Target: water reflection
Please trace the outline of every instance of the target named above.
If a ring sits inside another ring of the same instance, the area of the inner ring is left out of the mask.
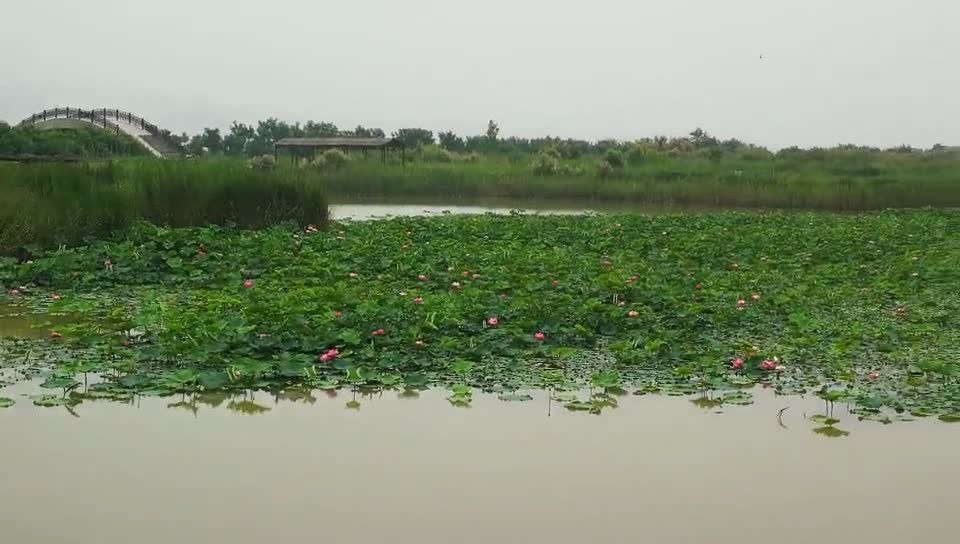
[[[240,391],[212,390],[156,396],[133,393],[95,375],[81,381],[49,375],[17,382],[0,388],[0,397],[24,400],[36,410],[64,409],[73,417],[80,417],[87,408],[95,406],[97,411],[161,405],[172,411],[188,413],[198,419],[206,413],[225,412],[247,416],[267,414],[284,405],[310,406],[334,403],[349,411],[359,411],[364,407],[377,407],[399,401],[422,400],[432,405],[439,399],[446,400],[447,407],[470,408],[476,405],[488,406],[492,403],[507,405],[537,405],[545,417],[555,416],[554,404],[562,407],[564,412],[601,415],[633,405],[654,402],[674,411],[683,406],[683,396],[638,395],[620,387],[584,389],[579,391],[531,390],[485,392],[458,384],[447,390],[442,388],[359,385],[341,388],[315,388],[299,385]],[[750,390],[724,391],[703,390],[685,401],[697,410],[715,414],[755,410],[758,402],[763,412],[782,429],[790,430],[784,420],[795,414],[816,425],[815,433],[825,436],[846,436],[850,431],[834,432],[840,422],[849,427],[867,419],[880,420],[854,413],[849,406],[824,401],[816,396],[802,397],[780,397],[772,390],[756,387]],[[20,417],[30,417],[22,412]]]

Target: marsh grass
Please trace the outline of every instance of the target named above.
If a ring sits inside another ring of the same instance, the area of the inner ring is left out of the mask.
[[[237,161],[214,161],[190,162],[145,160],[126,163],[106,162],[77,165],[59,164],[22,165],[10,164],[0,166],[0,253],[9,255],[26,246],[50,247],[61,244],[76,245],[88,239],[109,237],[140,221],[174,227],[214,225],[233,225],[255,229],[285,222],[321,225],[327,221],[327,203],[320,186],[288,173],[254,171]]]
[[[636,204],[717,207],[799,209],[849,211],[900,208],[960,206],[960,158],[937,154],[847,153],[829,151],[820,156],[766,156],[732,155],[717,159],[695,156],[671,157],[665,154],[652,156],[642,162],[624,165],[605,177],[596,175],[596,157],[586,156],[576,160],[562,160],[557,174],[543,176],[535,172],[536,157],[485,156],[476,162],[434,162],[419,159],[404,166],[392,163],[384,166],[373,160],[356,160],[337,171],[311,172],[309,178],[320,184],[328,195],[340,197],[363,197],[531,198]],[[291,171],[295,167],[281,160],[280,171]]]

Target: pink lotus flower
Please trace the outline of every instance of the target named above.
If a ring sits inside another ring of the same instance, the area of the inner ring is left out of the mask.
[[[496,316],[491,316],[487,318],[486,322],[488,326],[493,327],[497,327],[499,323],[498,317]]]
[[[475,273],[472,275],[472,279],[477,280],[481,278],[481,276],[479,273]]]
[[[704,287],[703,286],[701,283],[697,283],[695,286],[695,289],[700,290]]]
[[[464,270],[461,275],[464,277],[466,277],[470,275],[470,272],[466,270]]]
[[[731,263],[729,268],[735,270],[739,268],[739,265],[736,263]]]
[[[249,279],[243,282],[243,287],[249,289],[253,287],[254,287],[254,281]]]
[[[456,281],[451,283],[451,288],[455,289],[459,289],[461,288],[461,284],[460,283]]]
[[[56,331],[51,331],[50,333],[50,337],[53,339],[57,339],[62,337],[62,334]]]
[[[610,260],[606,259],[604,259],[601,263],[603,267],[604,267],[608,268],[612,266],[612,262]]]
[[[424,282],[428,281],[428,277],[426,275],[422,274],[421,274],[417,276],[417,280],[423,282]]]
[[[627,315],[632,318],[638,317],[640,315],[638,311],[634,310],[630,310]]]
[[[22,295],[21,291],[17,289],[12,289],[9,291],[9,295],[13,297],[18,297]]]
[[[756,301],[761,299],[761,294],[759,293],[753,293],[751,296],[752,299]]]
[[[201,249],[197,251],[197,255],[198,257],[202,257],[206,256],[206,252]]]
[[[874,381],[878,379],[880,375],[879,374],[879,373],[875,371],[871,371],[867,376],[867,377],[870,381]]]
[[[777,363],[773,360],[767,359],[762,361],[760,365],[760,369],[766,371],[772,371],[777,369]]]
[[[55,293],[51,295],[51,298],[52,300],[57,301],[61,300],[62,297],[59,294]]]
[[[333,312],[333,316],[336,318],[339,318],[343,316],[342,312],[338,310],[334,310]]]
[[[414,342],[414,346],[420,348],[422,348],[426,346],[426,343],[422,340],[419,339]]]
[[[417,305],[421,305],[423,302],[423,298],[419,296],[418,296],[413,299],[413,303]]]
[[[354,272],[351,272],[347,275],[351,278],[357,278],[358,276],[358,274]]]
[[[541,331],[538,331],[533,335],[535,340],[539,341],[543,341],[546,337],[545,333]]]
[[[742,368],[744,363],[743,359],[739,357],[737,357],[731,360],[731,368],[735,370],[738,370]]]
[[[385,330],[382,328],[381,328],[374,330],[371,334],[371,336],[380,336],[385,334]]]
[[[125,347],[129,347],[131,344],[130,340],[125,338],[125,339],[122,340],[122,345]]]
[[[327,362],[331,361],[335,359],[339,356],[339,350],[336,348],[331,348],[321,354],[318,358],[321,362]]]
[[[618,308],[619,307],[623,307],[627,304],[626,303],[625,301],[621,301],[617,303]]]

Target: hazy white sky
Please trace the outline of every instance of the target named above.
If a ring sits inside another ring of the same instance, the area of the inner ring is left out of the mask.
[[[956,0],[209,0],[0,0],[0,119],[14,121],[50,106],[113,107],[127,109],[176,132],[266,118],[329,121],[346,128],[361,124],[390,130],[411,126],[469,134],[482,132],[490,117],[500,122],[502,135],[629,139],[660,134],[681,135],[699,126],[720,137],[734,137],[774,147],[824,145],[848,142],[875,145],[960,143],[960,1]]]

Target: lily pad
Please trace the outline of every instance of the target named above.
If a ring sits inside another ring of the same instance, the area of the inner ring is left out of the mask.
[[[8,408],[14,405],[15,401],[12,399],[5,397],[0,397],[0,408]]]

